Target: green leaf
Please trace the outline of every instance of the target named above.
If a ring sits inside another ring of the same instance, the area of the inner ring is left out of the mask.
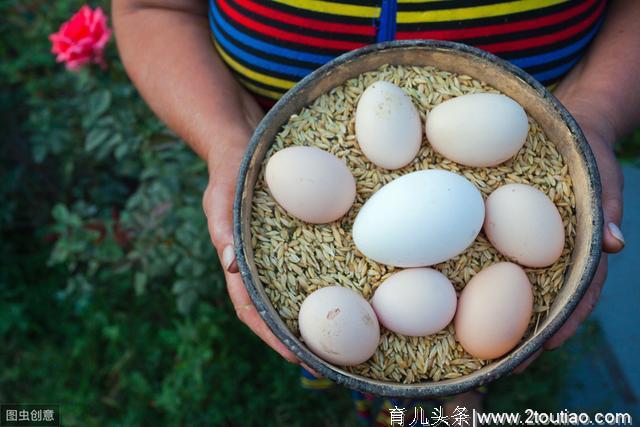
[[[184,258],[176,265],[176,272],[178,276],[183,277],[198,277],[202,275],[206,269],[204,264],[190,258]]]
[[[181,294],[187,291],[188,289],[192,287],[191,283],[189,281],[185,280],[180,280],[176,282],[175,282],[172,288],[173,293],[177,294]]]
[[[141,272],[136,272],[134,276],[134,289],[137,296],[144,294],[146,287],[147,280],[147,276],[145,273]]]
[[[89,99],[89,111],[94,115],[98,116],[105,112],[110,107],[111,103],[111,92],[107,89],[103,89],[103,90],[93,93]]]
[[[52,215],[55,220],[62,223],[67,223],[69,219],[69,212],[66,206],[62,204],[57,204],[53,207],[52,211]]]
[[[32,149],[32,153],[34,160],[36,163],[40,163],[44,160],[47,155],[47,147],[43,144],[35,144]]]
[[[100,128],[93,129],[87,134],[85,142],[85,149],[90,152],[101,146],[107,139],[111,134],[110,129]]]
[[[186,315],[190,312],[193,305],[197,300],[198,294],[194,290],[190,290],[186,292],[179,295],[177,299],[177,309],[181,314]]]
[[[69,248],[64,241],[59,241],[54,247],[50,255],[49,259],[47,263],[49,266],[54,265],[62,263],[68,259],[69,255]]]
[[[116,325],[110,325],[103,328],[103,335],[108,339],[112,341],[117,341],[120,336],[120,330],[118,326]]]
[[[129,152],[129,145],[124,143],[121,143],[115,148],[114,155],[117,160],[122,160]],[[121,137],[122,136],[118,134],[118,136],[120,136]]]
[[[177,241],[186,247],[191,247],[196,240],[196,236],[197,236],[195,228],[189,223],[185,223],[179,227],[176,231],[176,237]]]
[[[97,159],[102,160],[106,158],[110,154],[114,151],[114,149],[122,144],[123,139],[121,133],[113,133],[94,151]]]

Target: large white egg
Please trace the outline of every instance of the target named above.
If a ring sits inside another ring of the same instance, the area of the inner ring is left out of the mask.
[[[419,267],[433,265],[447,260],[456,256],[462,252],[474,241],[482,226],[484,218],[484,204],[481,194],[473,184],[461,175],[443,170],[424,170],[405,175],[394,180],[381,188],[366,202],[357,215],[352,232],[355,245],[363,255],[383,264],[401,267]]]
[[[455,290],[448,278],[436,270],[428,268],[416,268],[399,271],[390,276],[377,288],[371,301],[372,305],[381,324],[391,331],[408,336],[425,336],[436,333],[446,327],[452,320],[456,310],[457,298]]]
[[[425,126],[427,139],[435,150],[446,158],[464,165],[478,167],[496,166],[514,156],[525,143],[528,131],[528,120],[524,109],[513,99],[501,94],[481,93],[460,96],[446,101],[433,108],[428,115]]]
[[[377,81],[366,88],[358,102],[355,117],[355,132],[358,143],[365,156],[376,165],[388,169],[397,169],[406,165],[414,159],[420,147],[422,136],[421,122],[419,114],[408,95],[399,87],[386,81]]]
[[[326,223],[334,221],[343,216],[351,207],[355,198],[356,187],[354,178],[344,161],[330,153],[315,147],[303,146],[295,146],[283,149],[275,153],[268,161],[265,172],[265,179],[270,192],[279,205],[292,215],[304,221],[311,223]]]
[[[316,355],[329,362],[344,366],[356,365],[364,362],[373,355],[379,342],[380,334],[379,324],[371,305],[358,293],[350,289],[338,286],[328,286],[315,291],[306,298],[300,308],[298,319],[300,332],[305,343]]]

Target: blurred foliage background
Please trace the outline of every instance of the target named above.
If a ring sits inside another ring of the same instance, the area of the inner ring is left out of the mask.
[[[208,425],[260,425],[313,426],[354,424],[348,390],[337,388],[327,394],[302,390],[299,385],[298,368],[281,360],[238,321],[227,298],[219,263],[211,246],[201,206],[201,195],[206,183],[206,166],[153,116],[128,81],[112,40],[107,51],[107,70],[92,66],[74,74],[55,62],[47,36],[81,7],[79,1],[0,0],[0,127],[2,131],[0,154],[0,259],[0,402],[60,403],[64,426]],[[532,406],[542,411],[560,408],[559,395],[569,356],[561,351],[547,354],[524,374],[499,381],[491,388],[488,409],[517,410]],[[620,157],[632,162],[640,153],[640,132],[619,145]],[[107,1],[91,4],[109,10]]]

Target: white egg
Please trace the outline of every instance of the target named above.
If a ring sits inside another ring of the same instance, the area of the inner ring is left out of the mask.
[[[265,180],[271,194],[281,207],[291,215],[307,222],[316,224],[332,222],[343,216],[351,207],[354,201],[356,192],[356,186],[354,178],[344,161],[332,154],[316,147],[302,146],[292,146],[276,152],[268,161],[265,172]]]
[[[388,329],[399,334],[409,336],[426,336],[437,332],[445,328],[451,321],[455,315],[457,300],[455,289],[447,277],[436,270],[428,268],[416,268],[399,271],[387,278],[376,290],[371,302],[380,323]]]
[[[305,299],[300,309],[298,319],[300,332],[305,343],[316,355],[329,362],[344,366],[356,365],[364,362],[372,356],[376,350],[380,337],[380,332],[378,320],[370,304],[358,293],[350,289],[338,286],[330,286],[316,290]]]
[[[419,114],[408,95],[399,87],[391,83],[383,81],[377,81],[366,88],[358,102],[355,117],[355,130],[358,143],[365,156],[376,165],[386,169],[397,169],[406,165],[414,159],[420,147],[422,136],[421,123]]]
[[[461,253],[474,241],[482,226],[484,218],[484,204],[481,194],[473,184],[462,176],[445,170],[423,170],[402,176],[382,187],[366,202],[357,215],[352,232],[355,245],[363,255],[383,264],[401,267],[419,267],[433,265],[450,259]]]
[[[435,150],[448,159],[464,165],[478,167],[495,166],[516,155],[525,143],[528,131],[528,120],[524,109],[513,99],[501,94],[481,93],[460,96],[446,101],[433,108],[428,115],[425,126],[427,139]]]
[[[484,227],[485,234],[493,246],[501,253],[522,265],[535,268],[548,267],[561,257],[565,242],[565,237],[563,221],[558,209],[553,202],[546,194],[531,185],[521,184],[506,184],[493,191],[486,201],[485,206],[486,213]]]

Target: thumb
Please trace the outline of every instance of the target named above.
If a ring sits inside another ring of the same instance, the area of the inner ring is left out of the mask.
[[[235,252],[233,239],[232,218],[232,206],[233,200],[230,194],[226,191],[216,191],[214,185],[210,183],[203,198],[203,206],[207,219],[208,230],[213,244],[215,247],[220,261],[224,270],[229,273],[237,273],[238,269],[235,256]]]
[[[596,145],[592,144],[592,148],[596,157],[602,185],[602,202],[604,217],[603,251],[610,253],[616,253],[620,251],[624,248],[625,242],[621,227],[623,204],[622,198],[623,180],[622,172],[611,148],[600,144]]]
[[[224,270],[230,273],[237,273],[238,269],[235,259],[235,254],[233,236],[233,202],[235,194],[235,187],[240,161],[243,151],[235,149],[233,153],[226,153],[225,160],[214,167],[210,167],[210,179],[203,198],[203,206],[207,219],[208,229],[212,242],[215,247]]]
[[[603,196],[603,202],[605,229],[603,243],[603,250],[608,253],[616,253],[621,251],[624,247],[625,243],[624,236],[620,228],[622,207],[622,201],[620,197],[616,198],[615,196],[607,195],[606,192]]]

